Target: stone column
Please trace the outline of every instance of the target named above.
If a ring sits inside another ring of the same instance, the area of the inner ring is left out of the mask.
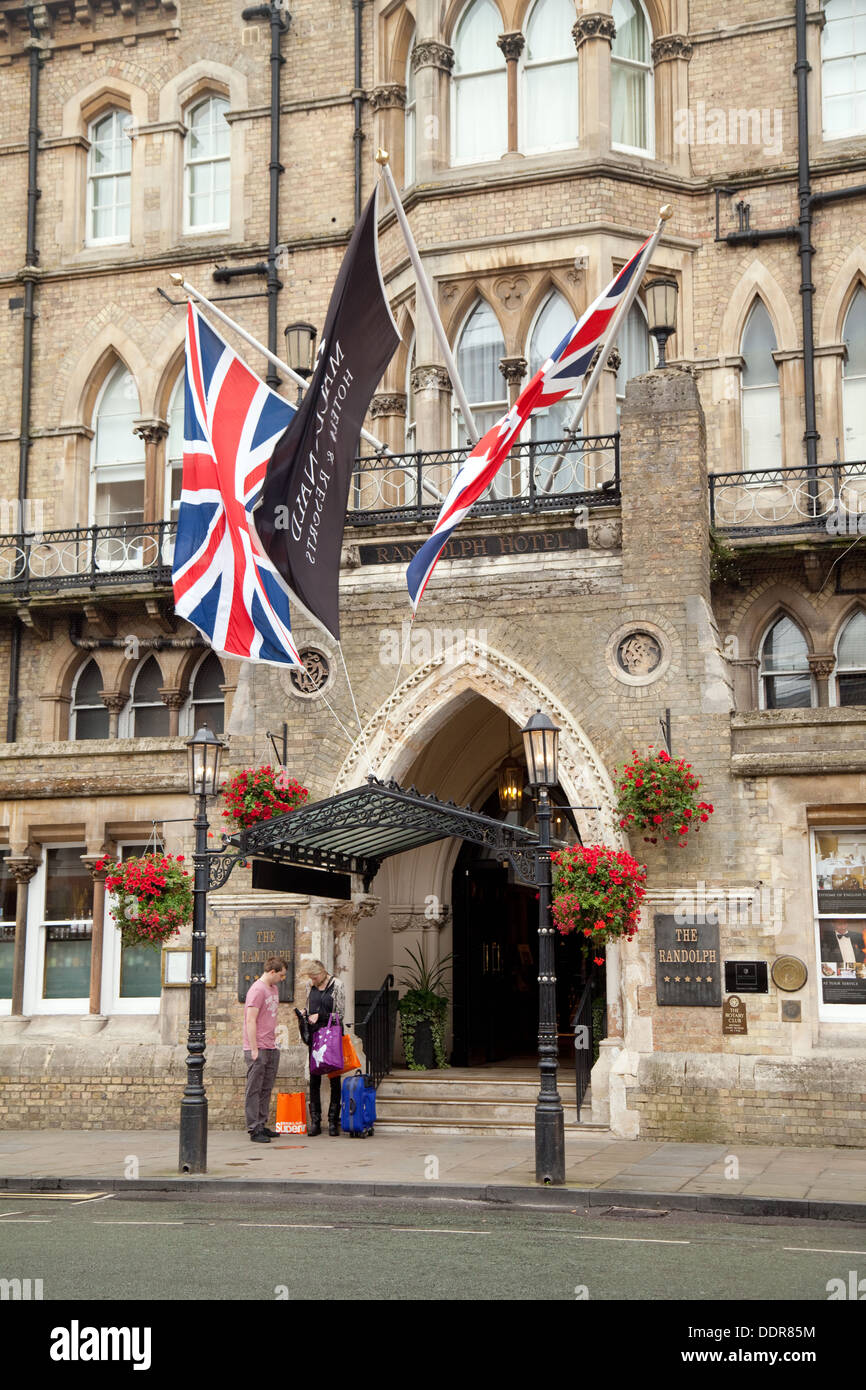
[[[332,911],[334,938],[334,972],[343,982],[346,990],[347,1012],[346,1024],[348,1029],[355,1033],[358,1021],[355,1016],[356,968],[356,925],[365,918],[374,915],[379,905],[380,899],[370,894],[353,894],[351,900],[335,906]]]
[[[437,365],[415,367],[412,373],[411,384],[415,399],[417,448],[421,451],[434,450],[451,447],[451,383],[445,368]],[[442,490],[443,484],[446,493],[450,482],[450,470],[447,465],[442,465],[441,477],[431,476],[431,481]]]
[[[601,157],[609,151],[611,141],[610,118],[611,101],[610,64],[610,48],[616,32],[611,14],[592,13],[582,15],[576,22],[572,30],[579,61],[579,143],[581,148]]]
[[[520,31],[501,34],[497,40],[497,45],[505,56],[507,68],[507,155],[516,155],[518,151],[518,63],[525,44],[525,37]]]
[[[179,733],[179,713],[185,704],[188,697],[188,691],[167,687],[159,690],[160,697],[164,704],[168,707],[170,715],[169,737],[177,737]]]
[[[80,856],[90,872],[93,880],[93,903],[92,914],[90,994],[89,1011],[90,1016],[101,1017],[102,974],[105,904],[105,870],[98,870],[97,866],[106,858],[105,853]]]
[[[812,654],[808,659],[810,671],[816,681],[819,707],[826,707],[830,704],[829,691],[829,682],[835,667],[836,659],[833,653]]]
[[[407,395],[402,392],[381,392],[372,397],[370,408],[370,417],[375,423],[372,432],[395,453],[402,453],[405,448],[405,432],[407,408]]]
[[[454,66],[454,49],[434,40],[420,40],[414,45],[412,63],[416,81],[416,176],[419,183],[427,182],[434,174],[448,165],[449,136],[449,79]]]
[[[16,924],[13,963],[13,973],[11,1015],[17,1020],[23,1018],[23,1005],[29,884],[38,867],[38,860],[27,855],[13,855],[7,858],[6,863],[16,882]]]
[[[518,396],[528,369],[527,359],[523,357],[505,357],[499,360],[499,369],[507,385],[509,406],[514,404]]]
[[[690,141],[682,136],[690,129],[690,120],[685,120],[677,114],[688,111],[689,92],[688,87],[688,64],[692,54],[692,45],[683,34],[667,34],[653,41],[651,48],[652,59],[655,66],[655,146],[657,158],[675,166],[681,175],[688,176],[691,171]]]
[[[114,691],[100,691],[100,698],[110,712],[109,738],[118,738],[118,728],[119,714],[125,707],[130,697],[126,692]]]
[[[406,164],[404,111],[406,102],[406,88],[402,84],[387,83],[374,87],[369,96],[369,102],[376,121],[376,147],[386,149],[392,156],[392,168],[398,151],[403,151],[403,159],[399,160],[393,170],[398,186],[405,186],[405,172]]]
[[[144,520],[147,525],[160,521],[164,514],[164,487],[165,483],[164,452],[160,447],[168,432],[168,423],[158,419],[142,419],[134,422],[133,433],[140,437],[145,444]]]

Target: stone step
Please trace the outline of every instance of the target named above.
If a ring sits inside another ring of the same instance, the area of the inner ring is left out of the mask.
[[[438,1078],[434,1080],[416,1079],[411,1073],[404,1077],[389,1076],[383,1079],[378,1089],[379,1096],[411,1098],[424,1102],[435,1096],[451,1099],[481,1099],[522,1101],[533,1104],[539,1093],[539,1080],[470,1081],[459,1076]],[[572,1077],[566,1085],[560,1077],[558,1088],[564,1099],[574,1096],[574,1081]]]
[[[446,1123],[473,1122],[504,1125],[534,1123],[535,1100],[525,1103],[486,1099],[452,1099],[432,1098],[421,1104],[414,1098],[396,1098],[382,1095],[381,1089],[377,1096],[377,1121],[428,1122],[441,1120]],[[576,1105],[565,1103],[563,1109],[566,1125],[577,1124]]]

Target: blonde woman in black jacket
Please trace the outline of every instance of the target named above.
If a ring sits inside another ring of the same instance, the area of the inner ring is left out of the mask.
[[[341,981],[329,973],[326,966],[320,960],[312,960],[305,968],[310,984],[305,1012],[311,1031],[311,1047],[318,1029],[327,1025],[332,1015],[336,1015],[345,1026],[346,1002],[345,987]],[[313,1073],[310,1069],[310,1096],[308,1136],[313,1137],[321,1134],[321,1075]],[[330,1102],[328,1112],[328,1131],[330,1136],[337,1136],[340,1132],[341,1076],[330,1076]]]

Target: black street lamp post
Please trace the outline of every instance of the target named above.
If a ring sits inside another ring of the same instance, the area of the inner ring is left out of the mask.
[[[536,878],[539,907],[538,927],[539,945],[539,1017],[538,1042],[540,1089],[535,1111],[535,1139],[536,1181],[546,1184],[565,1184],[564,1112],[557,1087],[558,1053],[556,1003],[555,934],[550,911],[552,881],[551,868],[551,814],[549,790],[557,781],[558,728],[538,710],[522,731],[528,770],[528,785],[537,789],[538,846],[536,856]]]
[[[204,1080],[206,1033],[206,918],[211,856],[208,850],[207,797],[217,792],[220,757],[225,745],[208,729],[201,727],[188,743],[189,792],[196,797],[193,909],[193,922],[190,981],[187,1081],[181,1106],[179,1148],[179,1172],[192,1174],[205,1173],[207,1169],[207,1141],[208,1111]]]

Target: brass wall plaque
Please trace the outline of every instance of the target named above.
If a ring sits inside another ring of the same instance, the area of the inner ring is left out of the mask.
[[[790,992],[800,990],[805,984],[808,977],[807,967],[803,961],[793,956],[780,956],[774,961],[771,971],[772,980],[780,990]]]
[[[733,995],[724,1000],[722,1010],[722,1030],[724,1035],[743,1035],[748,1033],[746,1009],[745,1004],[737,995]]]
[[[801,1001],[785,999],[781,1003],[781,1017],[782,1021],[801,1022]]]

